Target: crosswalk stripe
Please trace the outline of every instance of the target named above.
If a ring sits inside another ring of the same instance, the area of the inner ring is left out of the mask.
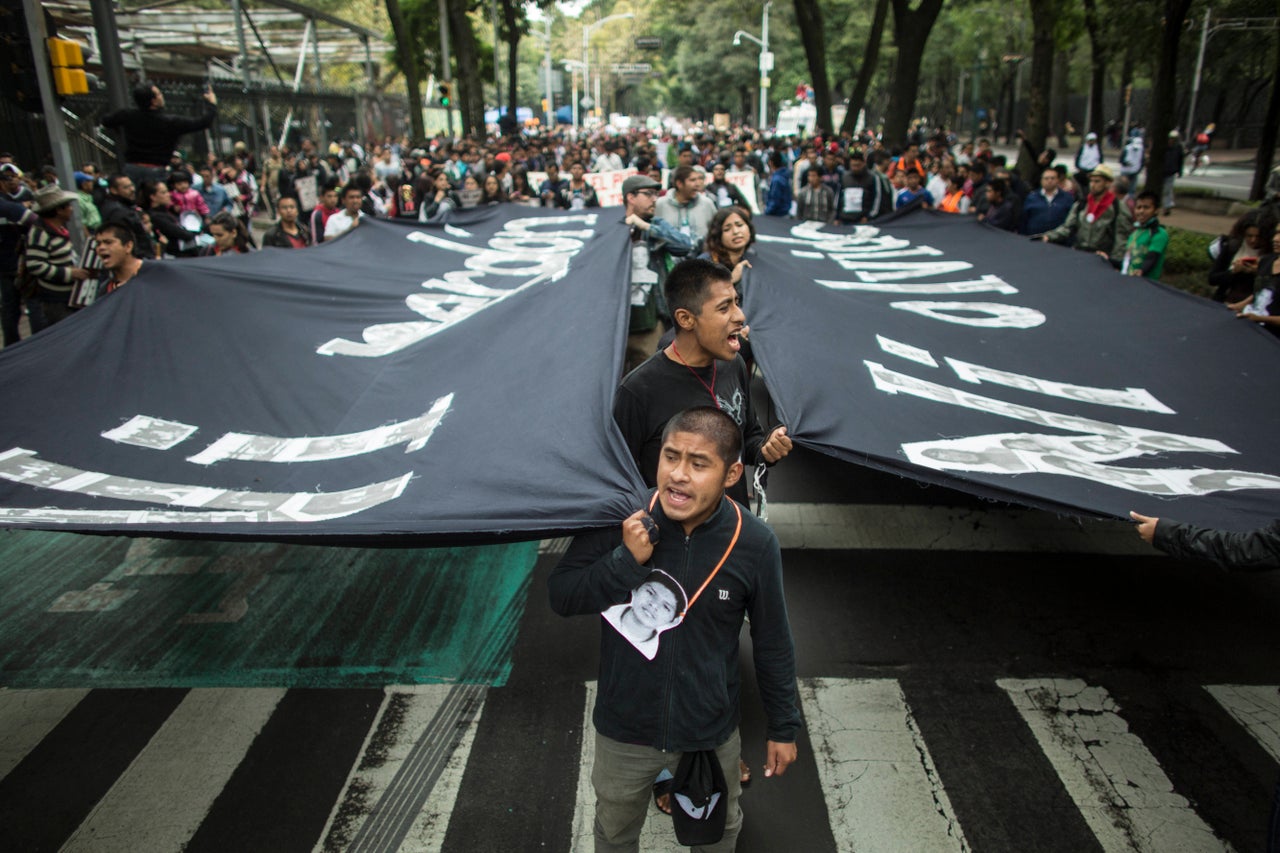
[[[1117,704],[1105,690],[1076,679],[1001,679],[996,683],[1006,691],[1038,742],[1105,852],[1123,853],[1174,853],[1232,849],[1196,813],[1185,798],[1174,791],[1172,783],[1140,739],[1130,732]]]
[[[800,680],[800,696],[838,850],[862,853],[901,850],[905,848],[934,851],[969,851],[969,847],[925,743],[896,679],[835,679],[815,678]]]
[[[1259,742],[1276,761],[1280,762],[1280,689],[1275,685],[1212,685],[1205,688],[1223,707],[1238,722]]]
[[[483,688],[470,686],[424,685],[388,687],[382,704],[315,849],[317,853],[363,847],[418,853],[441,852],[446,828],[455,803],[474,740],[484,700]],[[435,755],[434,774],[420,761],[412,780],[419,784],[396,783],[406,767],[412,768],[415,756],[423,756],[424,743]]]
[[[286,691],[278,688],[213,688],[190,691],[179,705],[61,849],[66,853],[130,853],[137,850],[180,850],[199,827],[206,814]]]
[[[56,689],[34,690],[0,688],[0,779],[4,778],[88,693],[88,689]]]
[[[1081,521],[1035,510],[1004,510],[916,505],[806,503],[769,502],[767,523],[774,529],[783,548],[842,550],[860,549],[981,551],[985,552],[1089,553],[1152,556],[1156,553],[1134,533],[1131,522],[1093,520]]]

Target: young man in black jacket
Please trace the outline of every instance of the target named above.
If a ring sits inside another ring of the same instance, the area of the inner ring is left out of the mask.
[[[729,790],[725,831],[720,841],[697,850],[732,852],[742,823],[738,774],[740,706],[738,664],[739,633],[745,615],[750,617],[754,664],[767,720],[765,778],[782,774],[796,758],[795,737],[800,725],[795,689],[795,656],[783,592],[780,546],[774,532],[724,494],[742,475],[740,431],[727,414],[705,405],[679,413],[666,426],[658,469],[658,487],[646,510],[637,511],[616,528],[577,537],[549,579],[550,605],[561,616],[597,614],[628,601],[655,569],[662,569],[684,588],[686,604],[675,625],[663,631],[652,659],[609,623],[602,620],[598,690],[594,712],[595,756],[592,778],[596,793],[595,850],[637,851],[655,776],[664,769],[674,773],[686,751],[714,750]]]
[[[290,249],[304,248],[311,245],[312,239],[310,229],[299,221],[298,201],[288,196],[281,198],[277,204],[277,211],[280,217],[276,224],[263,235],[262,246]]]

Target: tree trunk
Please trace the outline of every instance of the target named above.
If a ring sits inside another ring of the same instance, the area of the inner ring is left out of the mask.
[[[1258,148],[1254,175],[1249,198],[1256,201],[1264,199],[1265,189],[1272,167],[1280,122],[1280,46],[1276,52],[1276,68],[1272,78],[1272,90],[1263,127],[1261,140]]]
[[[1070,66],[1074,49],[1069,49],[1060,53],[1060,60],[1054,64],[1051,87],[1050,123],[1046,139],[1056,134],[1058,150],[1065,150],[1069,144],[1065,134],[1065,125],[1067,118],[1069,93],[1068,89],[1067,70]]]
[[[1100,141],[1105,123],[1104,89],[1107,62],[1108,58],[1100,20],[1098,14],[1096,0],[1084,0],[1085,21],[1090,43],[1090,125],[1082,131],[1098,133]]]
[[[449,22],[451,45],[456,72],[455,81],[458,91],[463,133],[483,138],[484,132],[484,115],[483,90],[480,80],[474,34],[468,14],[468,0],[448,0]]]
[[[878,55],[887,18],[888,0],[877,0],[871,29],[863,56],[850,97],[846,114],[840,132],[850,134],[854,131],[859,114],[864,107],[868,90],[878,65]]]
[[[524,33],[523,20],[523,8],[513,0],[502,0],[502,8],[508,43],[508,121],[505,130],[510,127],[513,132],[518,132],[519,126],[516,114],[518,97],[518,48],[520,39]]]
[[[814,94],[816,113],[814,133],[822,132],[829,133],[833,129],[831,117],[832,98],[826,69],[825,46],[825,32],[821,10],[816,0],[794,0],[796,18],[805,52]]]
[[[915,10],[910,9],[910,0],[892,0],[895,44],[898,48],[894,82],[891,89],[884,127],[884,138],[891,147],[901,144],[905,141],[914,109],[919,80],[921,62],[929,34],[943,5],[943,0],[922,0]]]
[[[1177,95],[1177,69],[1179,45],[1191,0],[1164,0],[1163,24],[1157,70],[1154,82],[1149,124],[1150,140],[1145,189],[1161,197],[1164,183],[1164,161],[1168,147],[1168,132],[1176,126],[1175,107]]]
[[[406,83],[412,139],[417,142],[426,138],[423,116],[423,105],[417,64],[410,59],[415,55],[398,0],[384,0],[400,56],[404,58],[406,67],[402,69]]]
[[[1026,137],[1035,151],[1042,151],[1045,147],[1049,129],[1049,97],[1052,86],[1054,55],[1054,27],[1059,9],[1059,0],[1031,0],[1032,28],[1033,32],[1032,65],[1028,98],[1028,109]],[[1036,164],[1024,146],[1020,146],[1016,169],[1030,185],[1036,185]]]

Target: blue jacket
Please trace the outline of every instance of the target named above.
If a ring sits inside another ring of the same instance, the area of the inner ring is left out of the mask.
[[[782,216],[789,216],[792,200],[791,173],[789,168],[783,167],[771,175],[764,211],[765,215]]]
[[[200,192],[208,207],[210,218],[221,211],[232,211],[234,207],[225,190],[216,182],[209,186],[202,188]]]
[[[1018,232],[1024,235],[1038,235],[1054,229],[1063,223],[1068,215],[1075,200],[1071,193],[1060,190],[1051,202],[1045,196],[1042,190],[1038,189],[1026,196],[1023,206],[1022,222]]]

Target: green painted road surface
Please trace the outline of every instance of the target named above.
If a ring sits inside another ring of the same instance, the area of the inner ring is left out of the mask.
[[[118,538],[32,531],[0,532],[0,687],[196,687],[223,686],[348,687],[454,682],[502,685],[509,675],[511,652],[537,554],[537,543],[446,549],[383,549]]]

